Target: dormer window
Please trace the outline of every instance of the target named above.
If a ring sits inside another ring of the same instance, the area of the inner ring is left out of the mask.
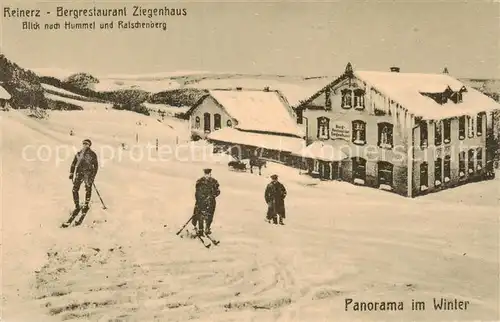
[[[341,106],[343,109],[350,109],[352,106],[352,90],[346,89],[345,89],[341,91],[342,95],[342,99]]]
[[[462,93],[467,91],[464,86],[458,91],[453,91],[449,86],[442,92],[420,92],[421,95],[426,96],[432,99],[437,103],[441,105],[446,104],[450,100],[455,103],[461,103],[463,99],[463,95]]]

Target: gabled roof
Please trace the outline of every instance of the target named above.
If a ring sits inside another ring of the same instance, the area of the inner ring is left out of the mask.
[[[494,100],[475,89],[467,86],[458,80],[446,74],[430,74],[391,72],[368,71],[354,71],[350,68],[346,68],[346,72],[340,76],[334,81],[323,88],[299,106],[298,108],[303,109],[315,99],[327,90],[327,88],[336,85],[348,77],[353,77],[363,82],[397,103],[413,115],[429,119],[441,119],[465,115],[470,115],[500,109],[500,104],[496,103]],[[466,89],[462,96],[462,102],[455,104],[451,99],[442,105],[424,93],[444,93],[448,88],[455,92],[459,92],[462,88]]]
[[[5,88],[0,85],[0,99],[8,100],[12,97],[11,96],[5,89]]]
[[[209,96],[213,98],[222,109],[231,117],[237,121],[235,128],[248,131],[264,132],[291,135],[301,137],[305,136],[303,132],[296,122],[293,111],[284,97],[278,91],[246,90],[210,90],[208,95],[199,100],[189,111],[189,115]]]
[[[315,93],[310,97],[297,106],[296,109],[302,109],[304,108],[322,94],[326,91],[326,89],[336,85],[349,77],[348,74],[344,73],[337,78],[332,81]]]
[[[414,115],[430,119],[440,119],[489,111],[500,109],[500,105],[486,95],[472,88],[467,86],[458,80],[446,74],[431,74],[388,72],[364,71],[355,71],[354,76],[368,85],[376,89],[400,105]],[[462,96],[462,102],[456,103],[450,100],[443,104],[440,104],[433,99],[421,93],[443,93],[449,88],[454,92],[460,91],[464,86],[466,89]]]

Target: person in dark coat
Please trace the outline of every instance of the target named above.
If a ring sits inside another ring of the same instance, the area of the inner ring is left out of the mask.
[[[82,150],[77,153],[74,158],[70,168],[70,174],[69,179],[73,181],[73,187],[72,191],[74,204],[76,209],[80,209],[79,198],[79,190],[83,181],[85,185],[85,200],[84,209],[87,210],[91,198],[92,186],[98,170],[98,162],[96,153],[89,147],[93,144],[88,138],[82,141],[83,146]]]
[[[267,185],[265,192],[265,200],[268,206],[268,212],[267,210],[266,220],[270,223],[272,219],[274,224],[278,224],[277,214],[279,216],[279,224],[284,225],[283,219],[285,219],[285,205],[284,200],[287,195],[286,189],[283,184],[278,181],[278,175],[272,175],[271,177],[272,181]]]
[[[196,200],[192,222],[193,225],[198,234],[202,235],[204,234],[208,235],[211,234],[211,226],[213,219],[216,206],[216,199],[220,194],[220,189],[218,181],[211,176],[212,169],[204,169],[204,176],[196,181],[196,185],[195,200]],[[203,216],[206,216],[206,226],[204,231],[204,225]],[[198,223],[198,230],[197,228]]]

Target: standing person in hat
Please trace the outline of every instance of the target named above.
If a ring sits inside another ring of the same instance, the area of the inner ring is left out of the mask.
[[[274,224],[278,224],[277,214],[279,216],[279,224],[284,225],[283,219],[285,218],[285,205],[284,200],[287,195],[286,189],[283,184],[278,181],[278,176],[275,174],[271,176],[272,181],[267,185],[265,192],[265,200],[268,206],[268,212],[267,210],[266,220],[270,223],[272,219]]]
[[[79,198],[79,192],[82,181],[85,183],[85,199],[84,210],[88,210],[89,203],[91,198],[92,186],[98,170],[98,162],[96,153],[90,149],[92,142],[88,139],[84,139],[82,150],[76,153],[70,168],[70,174],[69,179],[73,181],[73,187],[72,191],[74,204],[76,209],[80,209]]]
[[[211,176],[212,169],[204,169],[204,176],[197,180],[196,185],[195,200],[196,200],[193,219],[192,220],[192,224],[199,235],[207,234],[211,234],[211,226],[216,206],[216,199],[220,194],[219,182]],[[204,232],[204,223],[203,216],[206,216],[206,226]],[[197,228],[198,223],[198,230]]]

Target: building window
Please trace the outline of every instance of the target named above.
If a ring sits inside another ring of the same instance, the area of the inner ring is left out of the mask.
[[[465,151],[463,151],[459,153],[459,177],[461,178],[465,177],[466,173],[466,160]]]
[[[211,118],[210,113],[204,113],[204,131],[206,132],[210,132],[211,128]]]
[[[470,116],[467,116],[467,121],[468,119],[467,126],[467,134],[469,138],[473,138],[474,136],[474,118]]]
[[[426,162],[424,162],[420,164],[420,190],[423,191],[428,189],[428,163]]]
[[[476,123],[476,130],[477,136],[482,136],[483,118],[483,113],[479,113],[477,116]]]
[[[378,108],[377,107],[376,105],[374,108],[374,115],[379,116],[385,116],[386,114],[386,112]]]
[[[460,118],[459,116],[459,139],[461,140],[465,139],[465,116],[461,116]]]
[[[318,130],[317,137],[320,139],[328,139],[329,137],[329,127],[330,119],[326,117],[320,117],[317,119],[318,125]]]
[[[446,183],[450,181],[451,179],[451,158],[448,154],[444,159],[444,183]]]
[[[364,90],[360,89],[356,89],[354,92],[354,108],[358,110],[363,110],[365,107],[365,94]]]
[[[476,166],[477,170],[481,170],[482,168],[483,161],[483,157],[482,148],[481,149],[480,147],[476,149]]]
[[[350,109],[352,106],[352,91],[348,89],[345,89],[341,91],[342,95],[341,107],[345,109]]]
[[[330,87],[327,87],[325,91],[325,105],[326,109],[330,109],[332,108],[331,95],[331,91]]]
[[[435,186],[437,187],[441,185],[442,183],[442,160],[441,158],[437,158],[435,161],[435,177],[434,175],[435,181]]]
[[[421,148],[426,148],[428,145],[428,130],[427,123],[426,121],[422,121],[420,124],[420,142]]]
[[[436,121],[435,124],[435,142],[434,142],[436,146],[437,146],[441,145],[442,141],[442,122],[440,121]]]
[[[301,109],[297,109],[296,112],[297,120],[297,124],[303,124],[303,110]]]
[[[232,121],[230,120],[228,120],[226,124],[227,124],[228,127],[232,127]]]
[[[384,148],[392,148],[393,144],[393,125],[389,123],[383,122],[378,124],[378,146]]]
[[[470,174],[474,173],[474,153],[475,155],[474,149],[469,149],[468,154],[468,173]]]
[[[443,141],[446,145],[447,144],[451,142],[451,119],[447,119],[443,121]]]
[[[319,162],[318,160],[314,160],[313,163],[313,172],[315,173],[319,173]]]
[[[356,183],[364,184],[366,180],[366,160],[362,158],[358,157],[353,157],[352,160],[353,181]]]
[[[217,113],[218,114],[214,114],[214,129],[217,130],[221,128],[221,115]]]
[[[366,124],[364,121],[360,120],[354,120],[356,121],[352,121],[352,141],[353,143],[358,145],[362,145],[366,144]]]
[[[195,122],[194,127],[195,129],[199,129],[200,127],[200,117],[198,116],[195,117]]]
[[[381,184],[387,185],[391,187],[393,187],[393,166],[391,163],[384,161],[379,161],[378,164],[378,179],[379,185],[383,185]]]

